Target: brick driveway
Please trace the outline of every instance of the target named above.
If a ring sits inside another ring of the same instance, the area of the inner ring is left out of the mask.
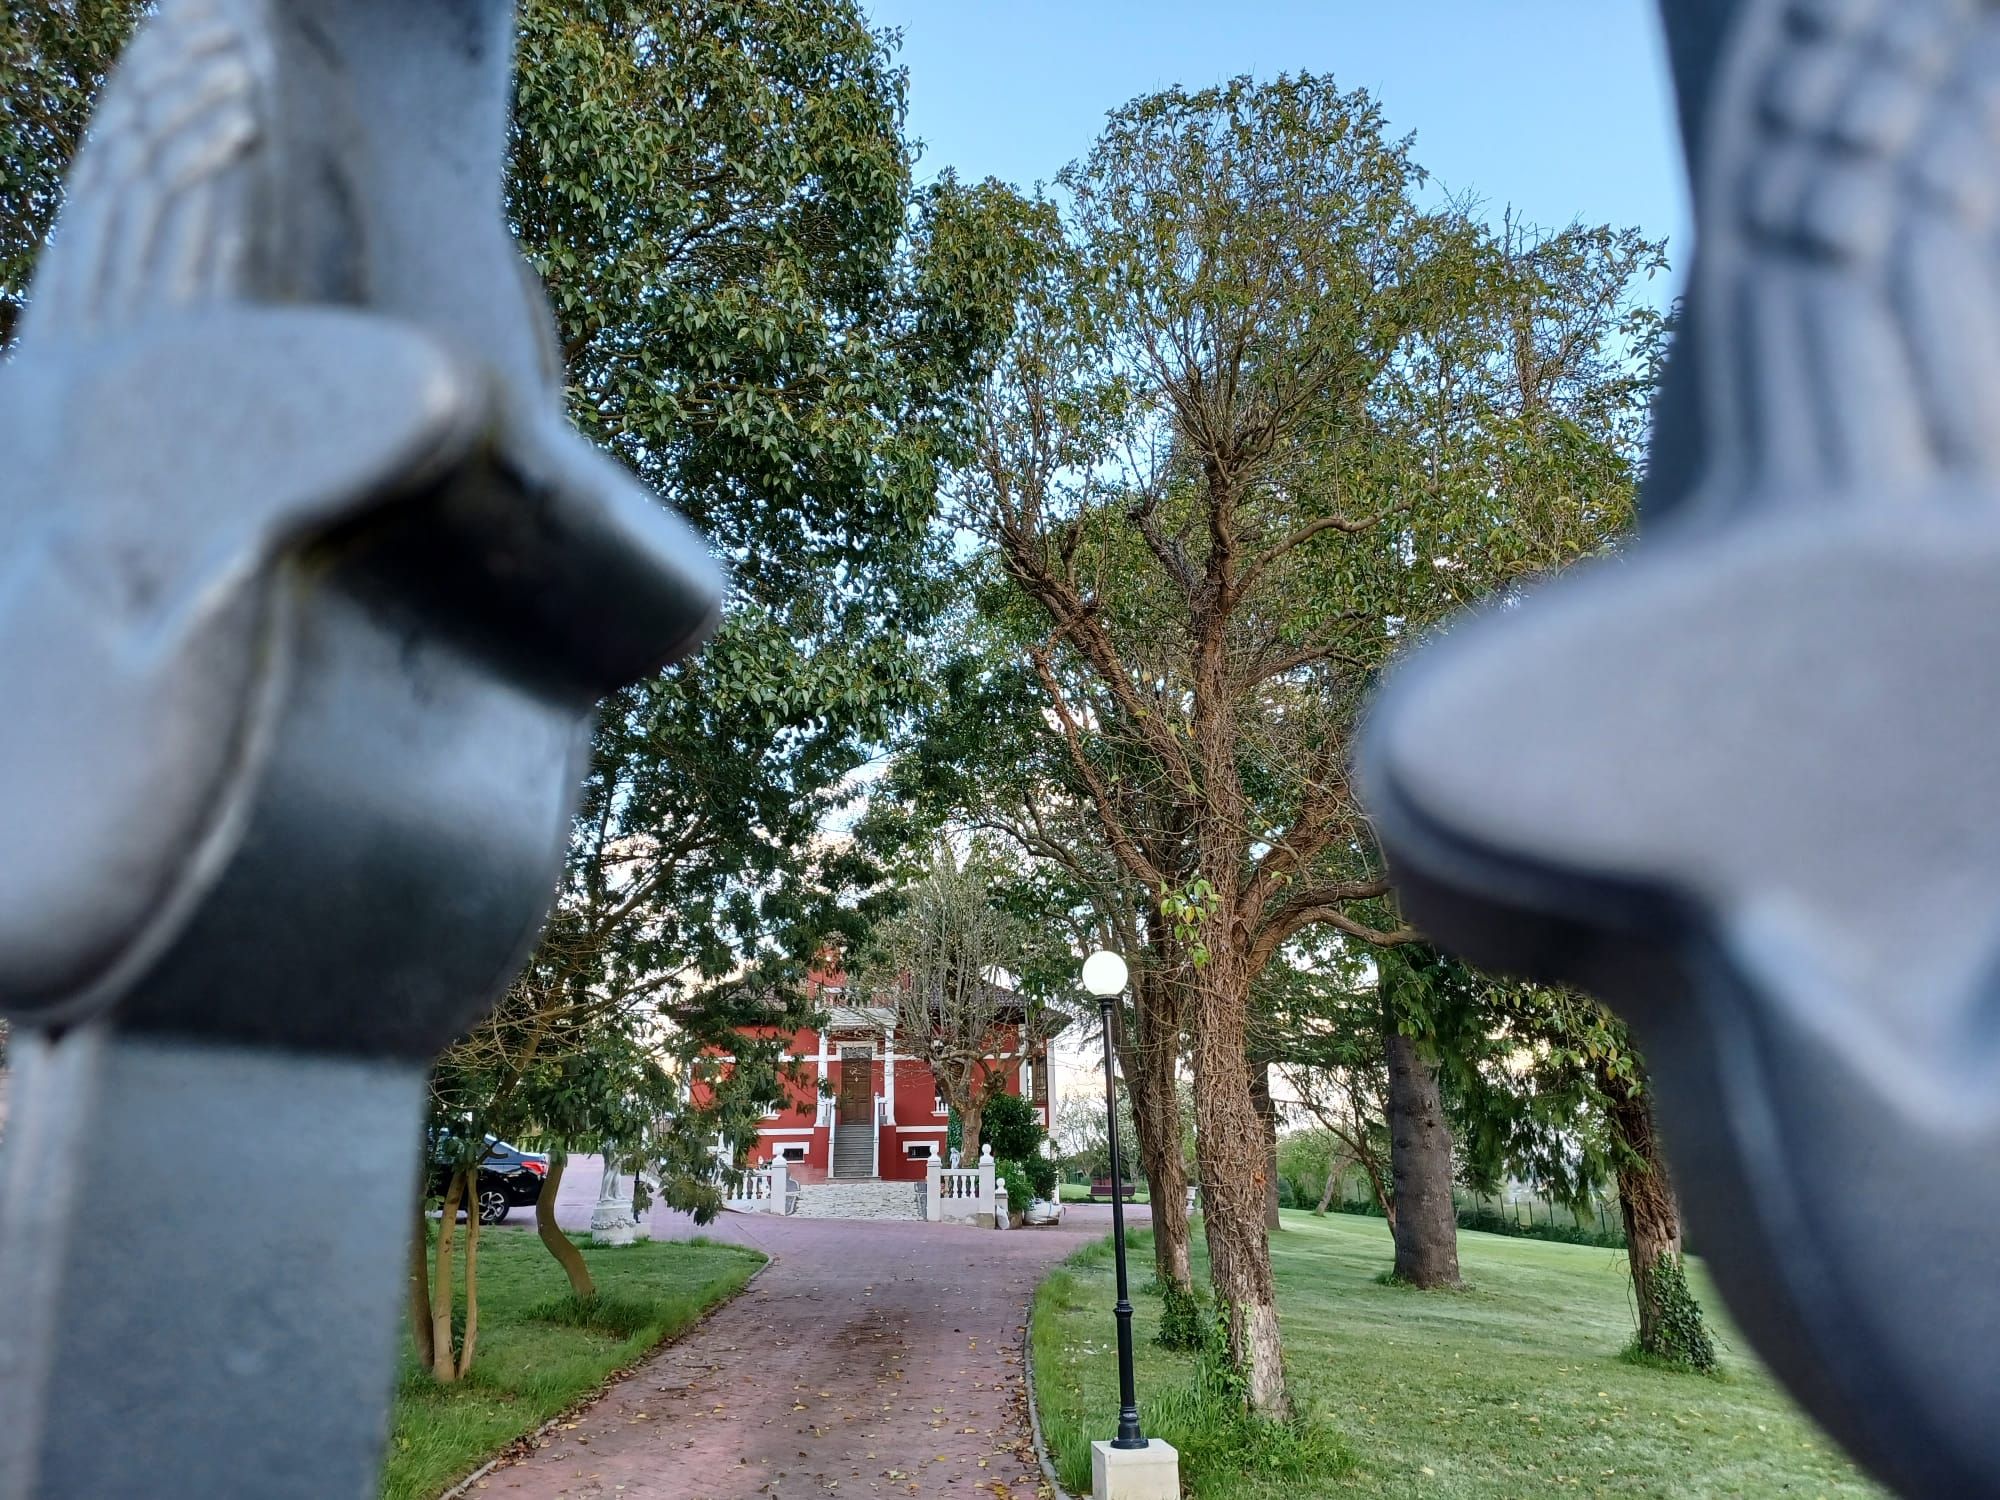
[[[822,1221],[727,1214],[706,1233],[762,1249],[773,1261],[745,1293],[679,1342],[662,1351],[522,1462],[489,1475],[474,1492],[517,1500],[562,1496],[721,1500],[752,1496],[984,1495],[1023,1500],[1047,1493],[1029,1443],[1021,1362],[1021,1333],[1034,1286],[1054,1263],[1108,1229],[1108,1208],[1072,1205],[1061,1229],[991,1231],[909,1222]],[[662,1213],[654,1219],[658,1233],[688,1232],[687,1221]]]

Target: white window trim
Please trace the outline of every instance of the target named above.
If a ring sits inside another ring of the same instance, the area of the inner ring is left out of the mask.
[[[912,1125],[900,1124],[895,1127],[898,1133],[923,1133],[927,1134],[946,1133],[949,1129],[948,1125],[938,1125],[918,1124]]]

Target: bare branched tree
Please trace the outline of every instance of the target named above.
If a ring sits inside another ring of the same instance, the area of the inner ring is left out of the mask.
[[[1006,872],[990,849],[976,841],[962,858],[943,837],[934,844],[922,874],[907,888],[905,909],[884,925],[860,975],[862,991],[894,1005],[899,1043],[927,1061],[938,1090],[960,1119],[962,1148],[969,1160],[978,1154],[983,1113],[994,1095],[1003,1091],[1013,1060],[1033,1054],[1059,1020],[1052,1011],[1024,1000],[1014,983],[1030,945],[1029,933],[999,899]]]

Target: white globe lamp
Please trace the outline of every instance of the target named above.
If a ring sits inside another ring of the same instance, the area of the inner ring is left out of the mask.
[[[1127,982],[1129,968],[1117,953],[1100,950],[1088,955],[1082,966],[1082,979],[1085,989],[1092,995],[1101,999],[1113,997],[1123,992]]]

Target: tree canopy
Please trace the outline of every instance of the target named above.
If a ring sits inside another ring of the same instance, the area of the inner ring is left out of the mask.
[[[1058,796],[1087,811],[1098,845],[1168,921],[1167,952],[1186,990],[1211,1263],[1253,1404],[1274,1412],[1284,1404],[1263,1226],[1267,1165],[1245,1072],[1254,983],[1295,939],[1321,928],[1373,946],[1409,943],[1348,774],[1364,694],[1401,645],[1471,598],[1491,596],[1609,544],[1629,517],[1659,319],[1634,294],[1660,249],[1633,231],[1582,227],[1536,236],[1430,194],[1409,142],[1392,137],[1371,97],[1302,75],[1149,96],[1115,111],[1095,147],[1061,176],[1062,201],[1023,200],[1008,218],[1019,284],[1013,333],[981,406],[976,457],[954,483],[959,523],[986,543],[986,614],[1026,664],[1059,759]]]

